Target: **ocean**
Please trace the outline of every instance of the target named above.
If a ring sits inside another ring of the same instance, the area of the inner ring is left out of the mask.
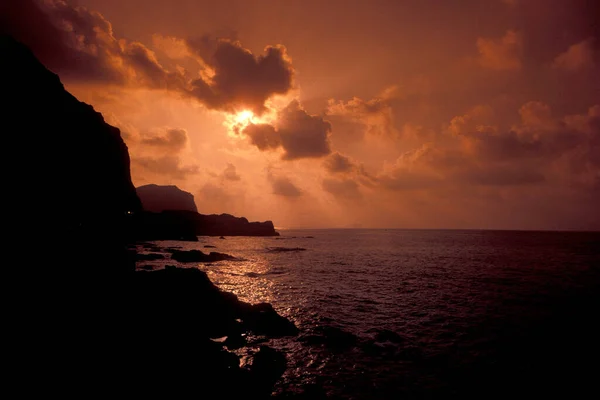
[[[138,246],[138,253],[156,252],[174,247],[228,253],[240,260],[201,264],[181,264],[168,259],[138,262],[138,268],[153,269],[175,264],[204,270],[217,286],[251,303],[268,302],[281,314],[294,321],[302,333],[298,337],[274,339],[248,337],[251,346],[237,350],[243,365],[256,346],[267,344],[286,353],[288,369],[275,387],[274,396],[283,398],[297,392],[313,390],[314,395],[334,399],[443,398],[450,396],[488,398],[512,396],[564,396],[580,398],[589,393],[593,398],[600,393],[600,330],[598,322],[600,299],[600,232],[483,231],[471,230],[330,229],[326,230],[280,230],[281,237],[200,237],[198,242],[160,241]]]

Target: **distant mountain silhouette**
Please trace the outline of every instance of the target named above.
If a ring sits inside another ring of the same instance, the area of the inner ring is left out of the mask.
[[[136,216],[136,237],[141,240],[197,240],[197,236],[280,236],[275,230],[272,221],[258,222],[249,222],[245,217],[236,217],[229,214],[217,214],[206,215],[191,211],[181,210],[167,210],[157,213],[144,211]]]
[[[143,240],[197,240],[197,236],[278,236],[271,221],[259,222],[249,222],[245,217],[236,217],[229,214],[215,214],[207,215],[198,213],[192,194],[184,191],[173,185],[164,186],[151,184],[136,189],[145,211],[136,216],[136,238]]]
[[[149,184],[135,188],[141,201],[144,210],[152,212],[161,212],[167,210],[183,210],[196,212],[198,211],[194,200],[194,196],[190,193],[182,190],[174,185],[163,185]]]

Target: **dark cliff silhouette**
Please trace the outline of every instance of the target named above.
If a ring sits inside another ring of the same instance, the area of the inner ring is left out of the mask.
[[[89,105],[79,101],[65,90],[58,76],[45,68],[26,47],[6,35],[0,35],[1,58],[0,75],[3,80],[1,95],[3,100],[2,121],[13,145],[9,147],[17,161],[9,173],[21,190],[15,201],[15,209],[24,210],[16,216],[21,221],[20,228],[49,234],[75,249],[89,245],[90,240],[102,240],[107,261],[122,248],[121,243],[127,230],[114,228],[126,223],[128,214],[140,210],[141,206],[130,178],[130,161],[127,147],[121,138],[119,129],[105,123],[104,118]],[[116,270],[125,266],[114,261],[101,269],[106,272],[112,265]],[[102,239],[107,231],[112,233],[110,240]],[[105,264],[104,260],[97,258],[98,264]]]
[[[161,212],[167,210],[182,210],[198,212],[197,207],[194,200],[194,196],[190,193],[182,190],[174,185],[163,185],[149,184],[135,188],[141,201],[144,210],[152,212]]]
[[[217,214],[205,215],[190,211],[178,210],[169,210],[158,213],[142,212],[135,217],[136,237],[142,240],[197,240],[197,236],[277,236],[281,235],[274,229],[273,221],[257,222],[249,222],[245,217],[237,217],[227,214]]]
[[[243,333],[277,337],[297,334],[296,327],[267,304],[249,305],[212,285],[204,272],[194,269],[169,268],[163,271],[135,272],[135,253],[127,250],[139,229],[133,225],[141,211],[141,204],[130,178],[129,154],[118,129],[107,124],[99,113],[67,92],[56,75],[45,68],[24,45],[3,34],[0,27],[2,120],[11,166],[6,170],[7,184],[14,182],[14,191],[6,198],[10,224],[5,228],[20,257],[11,272],[15,271],[15,279],[10,281],[13,296],[4,319],[6,339],[16,351],[9,354],[9,364],[23,393],[51,395],[123,394],[136,395],[160,394],[171,397],[181,394],[211,397],[216,393],[225,398],[246,395],[257,398],[269,396],[272,386],[285,370],[285,355],[267,347],[260,347],[250,367],[240,368],[239,358],[227,350],[245,345]],[[215,335],[228,335],[226,343],[214,343]]]
[[[249,222],[245,217],[236,217],[229,214],[215,214],[205,215],[197,212],[192,194],[181,190],[176,186],[145,185],[136,189],[145,211],[135,216],[136,232],[136,237],[141,240],[197,240],[197,236],[280,236],[275,230],[272,221],[258,222]]]

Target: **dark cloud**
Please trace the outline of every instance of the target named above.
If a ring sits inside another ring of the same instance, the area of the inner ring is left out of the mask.
[[[589,146],[590,136],[582,130],[583,126],[576,126],[563,120],[559,120],[552,117],[550,107],[542,102],[528,102],[521,107],[519,111],[522,120],[521,124],[517,125],[506,131],[495,128],[481,130],[477,132],[467,131],[460,133],[468,147],[477,157],[489,161],[508,161],[520,159],[537,159],[549,161],[558,158],[580,146]],[[583,124],[590,124],[592,116],[583,117]]]
[[[269,150],[275,150],[281,146],[281,138],[278,131],[276,130],[274,126],[267,124],[250,124],[241,132],[250,138],[252,144],[262,151]]]
[[[329,137],[331,130],[331,124],[320,116],[308,114],[295,99],[283,109],[279,111],[276,126],[265,124],[250,124],[241,132],[250,137],[251,142],[261,150],[277,149],[280,145],[284,149],[283,160],[292,160],[304,158],[318,158],[323,157],[331,153]]]
[[[322,183],[322,188],[336,197],[340,198],[351,199],[355,199],[363,197],[360,191],[358,183],[352,179],[335,179],[325,178]]]
[[[139,142],[143,145],[153,146],[167,150],[175,151],[176,152],[183,149],[187,145],[188,141],[188,135],[186,130],[182,129],[170,128],[171,129],[166,129],[164,133],[155,135],[148,137],[142,138]]]
[[[356,167],[355,163],[349,159],[350,158],[343,155],[338,152],[335,152],[325,159],[324,164],[325,169],[331,173],[347,173],[353,171]]]
[[[132,158],[132,166],[142,168],[147,172],[159,175],[163,175],[178,179],[184,179],[190,175],[195,174],[199,172],[199,167],[192,165],[186,166],[182,166],[179,157],[175,156],[165,156],[157,158],[149,157],[140,157]]]
[[[292,101],[288,106],[279,112],[278,119],[278,129],[281,139],[282,146],[285,151],[282,158],[288,160],[303,158],[319,158],[327,155],[331,153],[329,138],[331,130],[331,124],[320,116],[308,114],[300,105],[297,101]]]
[[[294,71],[284,46],[267,46],[263,55],[254,55],[238,42],[227,39],[186,40],[185,44],[189,49],[189,55],[194,54],[206,69],[199,79],[188,81],[181,71],[167,71],[158,61],[154,53],[141,43],[117,39],[113,33],[111,24],[99,13],[59,0],[21,0],[2,3],[0,18],[0,30],[29,46],[43,64],[68,81],[99,82],[123,85],[129,84],[151,88],[161,88],[175,91],[194,97],[209,108],[227,111],[249,109],[260,115],[265,109],[265,102],[274,95],[287,93],[293,86]],[[177,42],[177,38],[168,38]]]
[[[465,183],[486,186],[511,186],[528,185],[541,183],[546,180],[544,176],[541,172],[516,167],[510,165],[486,167],[475,167],[462,171],[457,175],[454,178]]]
[[[272,186],[273,194],[281,196],[290,198],[294,198],[298,197],[302,195],[302,191],[287,177],[275,176],[269,174],[269,180]]]
[[[17,2],[13,1],[3,7],[1,15],[2,31],[29,46],[41,62],[64,79],[72,81],[101,82],[125,85],[129,83],[151,87],[165,87],[169,85],[181,86],[181,77],[176,73],[168,73],[158,62],[153,53],[141,43],[120,41],[114,36],[111,24],[100,14],[79,6],[74,6],[68,2],[56,0],[24,0]]]
[[[441,189],[447,190],[452,187],[485,186],[505,187],[512,186],[532,186],[545,184],[558,185],[563,184],[572,188],[577,187],[584,190],[596,190],[600,172],[600,106],[591,107],[587,114],[569,116],[559,119],[553,117],[550,109],[545,103],[529,102],[520,107],[521,123],[504,130],[494,126],[475,126],[471,124],[472,118],[469,114],[453,119],[445,141],[424,145],[418,149],[406,152],[377,176],[377,184],[392,190]]]
[[[127,80],[126,72],[116,62],[122,52],[117,41],[113,36],[111,24],[99,14],[91,12],[82,7],[74,7],[63,1],[20,0],[4,2],[0,13],[1,23],[1,30],[27,45],[44,65],[65,78],[73,80],[100,81],[104,82],[123,83]]]
[[[236,168],[233,164],[229,163],[228,162],[227,166],[223,172],[223,178],[226,180],[233,181],[237,181],[241,180],[241,178],[239,174],[237,174]]]
[[[256,55],[241,46],[239,42],[226,39],[211,40],[208,36],[199,39],[189,39],[187,43],[191,51],[199,55],[211,72],[210,76],[203,77],[192,82],[192,89],[188,92],[210,108],[232,112],[243,109],[249,109],[259,116],[265,111],[265,103],[272,95],[285,94],[293,87],[294,71],[284,46],[279,45],[265,47],[265,55]]]

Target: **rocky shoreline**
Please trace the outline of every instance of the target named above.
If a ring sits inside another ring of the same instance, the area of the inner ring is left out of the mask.
[[[241,367],[239,358],[228,350],[246,345],[246,334],[280,337],[298,334],[296,326],[265,303],[250,304],[239,301],[235,295],[221,291],[199,269],[170,267],[160,271],[135,271],[136,254],[126,248],[141,237],[164,236],[172,232],[145,229],[136,218],[145,215],[131,179],[129,153],[118,128],[107,124],[101,114],[66,91],[58,76],[44,67],[27,47],[0,30],[0,49],[6,60],[0,63],[0,73],[7,78],[1,95],[5,101],[5,127],[15,141],[13,149],[22,152],[27,149],[28,168],[18,168],[10,175],[18,180],[18,193],[7,206],[19,219],[7,228],[12,238],[30,238],[34,228],[45,232],[33,248],[30,242],[15,243],[17,249],[28,258],[17,270],[16,291],[18,306],[11,307],[9,319],[9,343],[15,344],[11,366],[26,393],[84,396],[126,394],[174,397],[197,396],[205,398],[234,397],[267,398],[286,367],[285,355],[268,347],[261,346],[247,366]],[[247,234],[247,226],[269,235],[274,232],[272,224],[254,225],[246,220],[229,216],[222,217],[236,229],[233,233],[216,229],[210,217],[204,221],[218,235]],[[67,249],[57,257],[57,249]],[[222,257],[208,254],[208,259]]]
[[[253,356],[250,364],[240,367],[240,358],[230,351],[247,345],[245,337],[249,334],[271,338],[298,335],[298,330],[292,322],[281,316],[267,303],[251,304],[240,301],[235,295],[218,289],[209,279],[205,273],[195,268],[182,268],[170,266],[162,270],[136,272],[134,277],[135,309],[132,315],[131,326],[135,328],[132,353],[136,362],[135,374],[137,381],[143,382],[143,390],[149,393],[168,389],[162,386],[177,386],[177,392],[192,393],[201,388],[202,393],[216,393],[219,397],[248,396],[255,398],[270,397],[273,386],[286,369],[286,355],[263,344]],[[151,371],[160,371],[160,379],[155,379]]]

